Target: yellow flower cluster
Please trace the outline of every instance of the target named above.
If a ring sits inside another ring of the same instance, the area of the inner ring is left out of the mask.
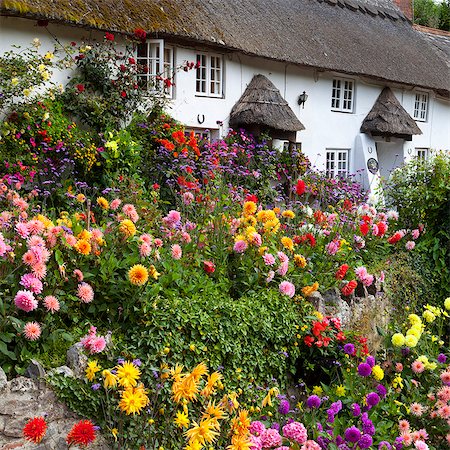
[[[140,376],[140,372],[139,368],[129,361],[125,361],[123,364],[119,364],[115,369],[117,374],[107,368],[101,372],[104,389],[111,389],[119,386],[122,388],[119,392],[120,397],[118,407],[120,410],[128,415],[133,414],[140,414],[143,408],[147,406],[149,402],[146,389],[142,383],[138,383]],[[96,361],[89,361],[86,371],[86,377],[91,383],[95,378],[97,373],[101,371],[101,368]]]
[[[305,268],[307,264],[306,258],[304,256],[297,254],[295,254],[294,257],[294,262],[295,266],[301,268]]]
[[[74,152],[74,159],[85,168],[86,171],[90,171],[97,160],[97,149],[96,144],[92,143],[83,147],[78,146]]]
[[[204,363],[200,363],[190,372],[183,373],[183,367],[178,365],[169,371],[173,381],[172,390],[173,401],[182,406],[182,410],[178,410],[173,422],[180,428],[188,428],[185,432],[187,443],[183,450],[201,449],[205,446],[213,444],[218,438],[221,428],[220,421],[227,417],[226,409],[231,412],[238,408],[237,393],[225,395],[217,405],[215,401],[209,400],[199,421],[190,420],[188,407],[189,403],[197,401],[200,397],[202,404],[215,393],[217,388],[224,388],[221,382],[222,376],[219,372],[208,373],[208,368]],[[231,445],[226,448],[230,450],[249,449],[249,435],[248,428],[250,424],[247,411],[243,410],[231,421],[232,439]],[[163,373],[168,374],[165,368]]]

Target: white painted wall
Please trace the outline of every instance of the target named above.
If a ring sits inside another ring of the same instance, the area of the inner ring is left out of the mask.
[[[297,134],[297,141],[302,143],[302,148],[313,164],[323,170],[325,162],[325,152],[327,148],[337,148],[350,149],[350,168],[353,172],[361,168],[361,161],[356,154],[358,147],[355,143],[363,120],[372,107],[385,84],[363,78],[353,78],[355,82],[355,101],[353,113],[331,112],[331,94],[333,78],[349,76],[322,72],[311,69],[236,53],[224,53],[224,98],[195,97],[195,71],[179,72],[175,79],[174,98],[171,102],[170,113],[189,128],[195,127],[212,130],[212,136],[216,137],[226,134],[230,111],[239,98],[254,75],[263,74],[273,82],[306,128]],[[404,143],[404,152],[401,157],[407,159],[417,146],[450,151],[450,102],[437,98],[433,92],[429,91],[430,97],[428,122],[417,122],[423,134],[413,137],[413,141]],[[11,44],[28,45],[36,36],[42,41],[42,50],[50,50],[54,45],[54,39],[45,28],[37,27],[34,21],[23,19],[0,17],[0,54],[9,49]],[[48,27],[50,32],[64,44],[74,41],[80,42],[83,37],[102,39],[102,33],[65,26],[52,24]],[[392,89],[397,98],[411,116],[413,115],[415,92],[414,87],[397,88]],[[203,51],[203,47],[186,47],[175,47],[176,66],[186,61],[196,61],[196,50]],[[308,95],[308,99],[303,108],[297,104],[298,97],[304,90]],[[56,77],[61,81],[67,80],[67,74],[60,74]],[[217,122],[223,122],[223,126],[219,126]]]

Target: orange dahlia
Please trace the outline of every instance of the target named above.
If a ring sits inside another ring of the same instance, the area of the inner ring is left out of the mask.
[[[23,434],[26,440],[36,443],[40,443],[46,433],[47,427],[44,417],[34,417],[27,422],[23,429]]]

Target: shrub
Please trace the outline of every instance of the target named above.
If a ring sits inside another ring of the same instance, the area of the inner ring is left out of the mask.
[[[450,185],[448,181],[450,177],[450,156],[442,152],[438,152],[428,160],[414,159],[403,167],[398,169],[393,173],[386,190],[387,202],[398,210],[400,214],[400,226],[407,228],[413,228],[418,224],[423,224],[425,231],[424,239],[422,239],[418,249],[433,260],[436,273],[440,274],[440,285],[444,296],[450,294]]]

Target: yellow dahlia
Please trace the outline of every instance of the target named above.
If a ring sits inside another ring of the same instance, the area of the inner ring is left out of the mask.
[[[103,386],[104,384],[105,389],[107,389],[110,387],[115,387],[117,383],[117,376],[110,372],[112,371],[106,369],[102,371],[102,375],[104,379]]]
[[[291,219],[295,218],[295,214],[294,212],[290,210],[285,210],[287,211],[283,211],[282,216],[282,217]]]
[[[137,285],[139,286],[143,285],[148,281],[149,275],[148,270],[143,265],[139,264],[137,264],[130,268],[128,272],[128,277],[130,281],[133,285]]]
[[[248,201],[244,203],[243,208],[243,214],[246,216],[251,215],[255,213],[257,209],[257,205],[253,202],[252,201]]]
[[[133,387],[137,385],[137,381],[140,376],[140,372],[139,368],[132,363],[127,361],[121,365],[117,366],[117,377],[120,385],[126,388]]]
[[[97,199],[97,203],[102,209],[107,210],[109,207],[109,202],[103,197],[98,197]]]
[[[89,361],[87,367],[85,371],[86,377],[88,380],[89,381],[93,381],[95,377],[95,374],[101,370],[100,366],[98,365],[97,361]]]
[[[319,286],[320,285],[316,282],[311,285],[312,286],[307,286],[302,288],[302,293],[305,297],[309,297],[312,293],[318,290]]]
[[[135,235],[136,233],[136,227],[132,221],[128,219],[125,219],[120,223],[119,228],[120,232],[126,236],[127,237],[131,237]]]
[[[190,421],[188,417],[188,414],[184,412],[178,411],[175,420],[174,418],[174,423],[180,428],[188,428]]]
[[[193,427],[186,431],[186,435],[189,441],[189,443],[194,442],[198,442],[202,444],[210,443],[214,442],[219,434],[217,430],[216,432],[217,425],[212,419],[202,420],[199,424],[193,421]]]
[[[142,384],[136,387],[129,387],[125,389],[122,393],[119,405],[120,410],[128,415],[133,414],[140,414],[141,410],[149,403],[149,399],[144,388]]]
[[[306,267],[307,263],[306,259],[302,255],[296,254],[294,256],[294,263],[296,267],[298,267],[302,268]]]

